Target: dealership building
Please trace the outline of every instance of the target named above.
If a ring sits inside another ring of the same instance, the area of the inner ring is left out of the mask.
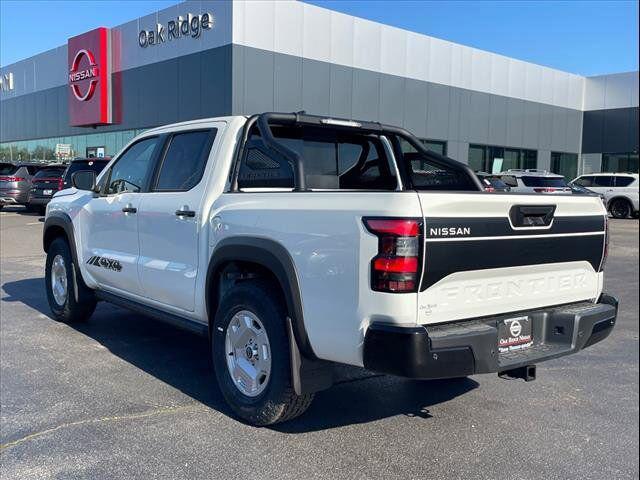
[[[137,134],[150,127],[197,118],[274,111],[301,111],[334,117],[375,121],[403,126],[425,141],[428,147],[484,171],[512,168],[541,168],[574,177],[577,173],[599,171],[638,171],[638,72],[584,77],[332,11],[296,1],[188,1],[112,28],[100,28],[72,38],[65,44],[0,69],[0,160],[47,158],[70,149],[72,156],[113,155]]]

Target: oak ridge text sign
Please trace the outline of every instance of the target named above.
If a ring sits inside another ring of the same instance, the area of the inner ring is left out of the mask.
[[[179,16],[174,20],[169,20],[166,26],[157,22],[155,30],[141,30],[138,36],[138,42],[140,47],[145,48],[152,45],[156,45],[186,37],[199,38],[204,30],[208,30],[213,28],[214,18],[212,14],[208,13],[204,13],[200,15],[194,15],[189,13],[186,18]]]

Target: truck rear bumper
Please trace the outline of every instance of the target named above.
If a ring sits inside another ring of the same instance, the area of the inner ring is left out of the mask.
[[[460,377],[476,374],[506,371],[571,354],[596,343],[607,337],[613,329],[617,317],[618,299],[603,293],[597,303],[584,302],[493,317],[427,326],[406,327],[386,324],[371,324],[366,332],[364,344],[364,366],[367,370],[407,377],[428,379]],[[523,316],[530,316],[534,343],[525,349],[502,353],[498,352],[498,324],[505,319]]]

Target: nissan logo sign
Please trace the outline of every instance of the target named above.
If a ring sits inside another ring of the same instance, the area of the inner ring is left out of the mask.
[[[80,49],[76,54],[71,65],[69,76],[69,82],[74,96],[80,101],[88,101],[93,95],[95,91],[99,76],[99,69],[94,56],[91,51],[84,49]],[[89,65],[84,68],[80,69],[80,62],[84,57]]]

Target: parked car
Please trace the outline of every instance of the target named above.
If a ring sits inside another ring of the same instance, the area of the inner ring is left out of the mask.
[[[7,205],[27,205],[30,187],[32,177],[41,169],[47,165],[43,164],[37,164],[29,162],[22,162],[18,163],[0,163],[0,209]]]
[[[83,170],[89,170],[95,172],[97,176],[109,162],[111,157],[94,157],[90,158],[77,158],[71,161],[64,174],[63,181],[63,189],[70,188],[72,185],[72,177],[74,173]]]
[[[476,174],[480,180],[483,186],[485,191],[490,192],[507,192],[512,189],[498,176],[484,172],[476,172]]]
[[[315,393],[333,385],[335,364],[349,364],[375,372],[419,379],[454,378],[490,372],[533,381],[536,363],[575,353],[605,339],[613,329],[617,318],[617,299],[603,292],[608,218],[601,200],[591,196],[476,194],[484,189],[475,173],[466,165],[426,150],[419,139],[398,126],[297,114],[267,113],[259,115],[202,119],[147,130],[131,141],[97,177],[93,172],[79,172],[72,178],[75,187],[58,192],[48,205],[43,232],[46,295],[53,317],[62,322],[84,321],[90,317],[101,299],[194,331],[207,339],[221,393],[237,416],[252,424],[267,425],[297,417],[309,407]],[[406,140],[421,159],[415,161],[398,146]]]
[[[499,174],[499,176],[504,183],[510,187],[512,192],[525,193],[565,194],[571,194],[571,189],[567,184],[564,177],[544,170],[534,169],[511,169]]]
[[[620,219],[629,217],[631,215],[638,216],[639,206],[639,175],[631,173],[593,173],[579,176],[572,183],[592,190],[604,197],[604,202],[612,216]]]
[[[30,210],[37,210],[44,214],[46,205],[51,199],[55,193],[63,189],[63,177],[66,167],[62,166],[49,166],[40,170],[32,177],[31,186],[29,193],[27,205]]]

